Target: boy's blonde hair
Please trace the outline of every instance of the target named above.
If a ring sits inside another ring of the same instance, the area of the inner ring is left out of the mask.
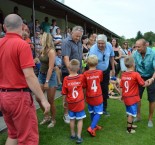
[[[87,63],[89,67],[93,67],[97,66],[98,62],[98,59],[96,55],[90,55],[89,57],[88,55],[87,62]]]
[[[132,56],[128,56],[124,59],[124,63],[127,68],[130,68],[134,66],[135,62],[134,63],[134,58]]]
[[[70,70],[74,72],[77,72],[79,70],[80,66],[80,62],[76,59],[72,59],[70,62],[69,67]]]

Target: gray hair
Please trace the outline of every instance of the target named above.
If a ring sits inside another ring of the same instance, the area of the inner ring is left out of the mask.
[[[78,31],[83,32],[84,31],[82,27],[80,26],[75,26],[74,28],[73,26],[72,32]]]
[[[106,43],[107,43],[107,36],[103,34],[99,34],[96,39],[96,41],[102,40],[103,41]]]
[[[23,22],[20,16],[19,16],[15,14],[10,14],[7,16],[6,17],[4,20],[4,24],[8,30],[14,30],[20,28],[22,26]]]

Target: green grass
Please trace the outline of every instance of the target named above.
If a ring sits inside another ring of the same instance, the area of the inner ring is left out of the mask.
[[[112,116],[108,117],[102,116],[100,120],[99,125],[103,126],[103,130],[97,132],[97,136],[93,138],[86,132],[87,127],[90,125],[90,120],[89,115],[86,108],[87,116],[88,117],[84,119],[84,124],[83,129],[82,136],[84,140],[83,145],[155,145],[155,127],[153,128],[149,128],[147,127],[148,111],[148,102],[145,94],[142,101],[142,118],[141,122],[137,123],[138,126],[136,134],[127,134],[126,131],[126,121],[125,108],[124,104],[117,100],[111,100],[111,99],[108,101],[109,105],[108,110]],[[53,128],[48,129],[46,125],[39,126],[40,140],[40,145],[75,145],[75,141],[71,141],[69,138],[70,134],[70,130],[69,125],[68,125],[63,122],[62,115],[63,117],[62,99],[60,98],[55,101],[57,109],[57,116],[56,118],[57,122],[55,127]],[[4,134],[0,134],[0,145],[4,145],[7,135],[6,133],[2,133]],[[41,110],[38,110],[38,118],[39,122],[41,121],[43,116]],[[155,120],[155,117],[152,119]]]

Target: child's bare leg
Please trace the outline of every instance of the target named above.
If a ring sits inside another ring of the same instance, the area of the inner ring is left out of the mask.
[[[81,120],[78,120],[77,127],[77,137],[80,138],[81,138],[82,129],[83,125],[83,119],[79,119]]]
[[[75,136],[75,129],[74,131],[75,125],[75,119],[70,119],[70,126],[71,132],[71,136]]]

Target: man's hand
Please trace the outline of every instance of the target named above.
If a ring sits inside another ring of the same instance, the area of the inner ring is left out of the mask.
[[[45,115],[49,113],[50,111],[50,105],[46,99],[42,99],[41,102],[42,105],[44,109],[44,113]]]
[[[155,79],[151,78],[145,81],[148,83],[147,86],[151,85],[154,81],[154,80]]]

